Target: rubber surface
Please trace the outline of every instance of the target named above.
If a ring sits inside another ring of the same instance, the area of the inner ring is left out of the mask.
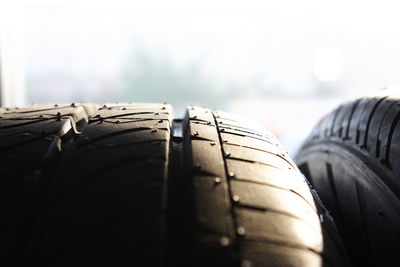
[[[384,95],[363,98],[343,104],[324,117],[314,129],[296,157],[296,163],[317,190],[324,203],[333,215],[347,247],[351,258],[355,266],[395,266],[398,262],[398,253],[400,249],[400,167],[399,163],[400,157],[400,103],[399,98],[383,93]]]
[[[184,120],[173,120],[171,106],[162,104],[107,104],[103,106],[88,104],[73,104],[56,106],[35,106],[18,109],[3,109],[0,120],[0,191],[0,209],[2,213],[0,240],[0,266],[254,266],[346,266],[349,262],[331,217],[291,160],[274,137],[260,128],[230,114],[197,107],[189,107]]]

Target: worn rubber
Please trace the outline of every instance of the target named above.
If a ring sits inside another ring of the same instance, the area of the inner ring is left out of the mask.
[[[2,213],[0,240],[0,266],[244,266],[348,266],[347,256],[331,217],[290,158],[283,151],[276,139],[264,130],[230,114],[197,107],[189,107],[184,120],[173,119],[171,106],[163,104],[107,104],[101,107],[90,104],[73,104],[56,106],[35,106],[18,109],[3,109],[0,120],[0,189],[0,209]]]
[[[400,99],[389,92],[383,91],[382,95],[363,98],[343,104],[322,119],[314,129],[296,157],[296,163],[316,189],[324,203],[332,213],[353,262],[355,266],[396,266],[400,247],[400,167],[399,163],[400,157]]]

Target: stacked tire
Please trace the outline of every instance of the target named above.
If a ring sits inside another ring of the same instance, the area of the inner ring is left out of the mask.
[[[199,107],[189,107],[183,119],[173,119],[171,106],[163,104],[111,104],[101,105],[73,103],[69,105],[44,105],[0,110],[0,216],[0,266],[7,266],[283,266],[350,266],[346,251],[330,215],[298,169],[273,136],[258,126],[231,114]],[[398,215],[395,209],[390,212],[388,206],[381,217],[394,222]],[[360,181],[357,191],[364,190],[365,200],[371,198],[367,185]],[[390,158],[382,169],[393,168],[395,152],[390,152]],[[383,204],[395,197],[388,194]],[[319,183],[313,177],[314,186],[318,188]]]
[[[296,157],[296,162],[301,170],[309,180],[334,218],[345,244],[350,257],[355,266],[398,266],[398,254],[400,249],[400,99],[389,91],[383,91],[382,95],[363,98],[343,104],[324,117],[314,129]]]

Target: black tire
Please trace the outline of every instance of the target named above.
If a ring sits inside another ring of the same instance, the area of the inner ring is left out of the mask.
[[[0,244],[0,266],[241,266],[346,266],[348,262],[340,239],[331,218],[314,193],[310,191],[304,178],[273,136],[229,114],[191,106],[183,120],[173,120],[170,106],[162,104],[116,104],[99,107],[89,104],[56,106],[35,106],[19,109],[3,109],[0,120],[0,171],[1,183],[0,208],[2,212]]]
[[[397,266],[400,247],[400,141],[400,102],[398,98],[383,95],[374,97],[367,97],[341,105],[322,119],[314,129],[296,157],[296,163],[318,192],[323,202],[332,213],[353,262],[357,266]]]

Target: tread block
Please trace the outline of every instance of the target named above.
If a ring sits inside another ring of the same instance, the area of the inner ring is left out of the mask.
[[[188,118],[192,123],[198,121],[206,122],[205,123],[206,125],[210,125],[215,126],[215,121],[213,116],[211,110],[204,108],[193,106],[189,106],[188,109]]]
[[[241,262],[242,266],[261,266],[265,267],[286,266],[302,266],[313,267],[326,266],[326,263],[324,264],[319,254],[314,252],[307,249],[294,247],[285,246],[285,244],[278,244],[262,242],[250,241],[244,241],[243,248],[241,252]]]
[[[221,149],[218,143],[213,145],[208,141],[200,140],[192,140],[191,143],[192,147],[193,167],[197,172],[205,172],[212,175],[221,177],[225,176],[224,162],[221,153]]]
[[[219,128],[223,127],[235,129],[239,131],[249,132],[252,133],[256,135],[267,136],[273,139],[273,135],[269,132],[264,129],[264,128],[257,124],[253,124],[246,122],[240,121],[236,122],[222,119],[218,119],[215,121],[217,121]]]
[[[264,183],[270,185],[287,189],[295,192],[302,196],[310,205],[314,206],[314,202],[307,183],[304,178],[293,170],[284,171],[273,166],[266,165],[262,164],[256,164],[249,162],[238,161],[227,159],[227,165],[228,173],[232,174],[235,179],[250,181],[258,183]]]
[[[222,237],[230,237],[234,236],[234,232],[231,226],[232,222],[230,219],[231,215],[229,193],[226,178],[222,178],[219,184],[215,182],[215,176],[193,176],[193,184],[195,188],[194,194],[197,216],[196,220],[199,228],[198,232],[203,234],[198,237],[198,242],[212,242],[215,244],[219,244]],[[235,242],[231,238],[230,242]]]
[[[308,203],[298,195],[290,191],[284,190],[266,185],[253,184],[241,181],[231,180],[231,190],[233,195],[239,197],[239,204],[245,206],[265,209],[267,211],[281,212],[283,214],[287,214],[298,218],[298,219],[308,223],[316,228],[320,227],[320,223],[319,219],[315,214],[315,209]]]
[[[220,131],[228,134],[232,134],[241,136],[245,136],[254,138],[266,141],[270,141],[270,137],[269,136],[265,134],[259,133],[254,132],[241,129],[238,129],[234,127],[224,126],[220,125],[219,127]]]
[[[215,129],[215,126],[209,125],[205,125],[191,122],[189,126],[190,126],[190,134],[192,139],[203,139],[216,142],[218,141],[219,143],[219,139],[218,134]]]
[[[221,134],[221,138],[224,143],[234,145],[252,148],[276,154],[281,153],[282,149],[281,149],[279,144],[277,143],[273,143],[266,141],[249,137],[244,136],[240,136],[222,133]]]
[[[235,208],[234,210],[236,217],[238,227],[243,227],[245,231],[243,238],[247,240],[263,240],[266,242],[286,244],[293,246],[298,246],[307,248],[319,252],[323,252],[323,242],[321,232],[321,228],[316,228],[301,220],[282,214],[271,211],[259,211],[243,208]]]
[[[242,159],[247,161],[256,162],[268,165],[277,167],[286,170],[294,168],[287,160],[281,157],[287,154],[281,153],[283,154],[273,154],[249,148],[241,147],[236,146],[227,144],[223,144],[224,151],[227,158],[236,159]]]

